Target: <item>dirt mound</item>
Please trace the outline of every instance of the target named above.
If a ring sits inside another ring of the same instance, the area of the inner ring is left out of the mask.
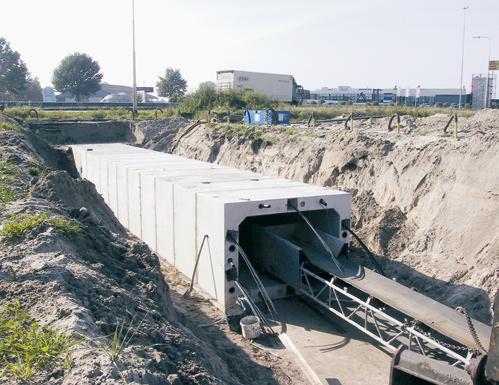
[[[40,142],[30,133],[0,132],[0,165],[8,161],[16,178],[16,192],[20,194],[2,206],[0,222],[5,230],[7,223],[23,224],[24,232],[11,237],[4,232],[0,244],[0,289],[1,307],[18,299],[34,320],[77,338],[81,342],[73,349],[71,366],[38,373],[33,382],[41,384],[172,384],[176,385],[201,384],[251,384],[246,371],[263,369],[258,377],[265,383],[277,383],[273,378],[274,374],[249,359],[228,341],[223,342],[224,350],[218,353],[216,343],[222,344],[223,337],[218,336],[218,341],[203,340],[194,335],[199,331],[186,328],[186,315],[178,316],[170,298],[169,288],[163,277],[158,258],[146,245],[129,236],[117,221],[89,182],[73,179],[67,171],[50,169],[47,165],[65,155]],[[233,373],[223,357],[236,354],[241,369]],[[16,384],[16,378],[7,376],[0,379],[1,384]],[[118,351],[112,349],[113,341],[125,342]],[[38,167],[36,175],[30,175],[28,171],[34,163]],[[290,378],[281,373],[282,383],[291,383]],[[34,147],[43,148],[41,157]]]
[[[192,123],[192,122],[184,118],[178,118],[174,119],[168,120],[144,121],[136,123],[132,130],[132,134],[135,140],[134,140],[136,144],[158,151],[169,152],[176,136],[178,132]]]
[[[455,126],[454,122],[448,123],[453,114],[446,114],[441,113],[426,117],[415,117],[408,115],[400,115],[400,132],[406,135],[441,135],[453,133]],[[497,128],[497,119],[499,114],[497,110],[486,110],[479,111],[468,117],[462,116],[458,116],[458,130],[461,136],[466,136],[470,133],[484,132],[489,129]],[[354,121],[354,129],[358,129],[364,132],[388,132],[390,117],[374,119],[372,118]],[[343,130],[351,127],[350,121],[345,128],[345,122],[328,123],[327,122],[318,122],[316,129],[331,130]],[[291,126],[300,129],[308,128],[302,124],[294,124]],[[396,120],[392,120],[391,130],[396,130]],[[443,131],[447,125],[447,131]]]
[[[445,115],[414,119],[402,116],[402,135],[387,131],[385,124],[374,120],[364,125],[356,121],[353,131],[339,124],[315,128],[286,127],[258,128],[255,136],[255,128],[219,129],[200,125],[177,146],[176,153],[198,159],[316,184],[333,187],[352,192],[354,196],[353,209],[355,227],[383,262],[385,270],[407,285],[451,306],[465,306],[477,319],[490,322],[490,299],[496,292],[495,270],[499,267],[498,252],[499,181],[494,165],[499,164],[499,111],[485,111],[459,120],[459,140],[443,135],[443,128],[450,117]]]

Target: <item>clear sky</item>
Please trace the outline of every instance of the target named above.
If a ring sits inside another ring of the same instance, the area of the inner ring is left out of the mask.
[[[469,90],[472,73],[486,72],[488,45],[486,40],[471,39],[475,35],[489,35],[492,40],[492,59],[499,59],[499,0],[231,0],[136,0],[137,68],[138,85],[154,85],[158,77],[168,66],[180,69],[191,89],[204,80],[215,80],[215,71],[223,69],[235,69],[292,74],[306,89],[316,89],[325,86],[349,85],[359,87],[377,87],[410,86],[459,88],[463,7],[468,5],[464,73],[465,84]],[[86,52],[98,61],[104,74],[104,81],[113,84],[131,84],[131,0],[17,0],[2,1],[0,13],[0,32],[22,56],[33,75],[39,78],[43,86],[50,85],[53,70],[64,56],[73,52]]]

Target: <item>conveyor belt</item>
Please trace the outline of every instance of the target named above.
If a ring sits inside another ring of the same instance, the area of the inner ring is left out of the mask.
[[[343,273],[338,270],[335,264],[314,248],[302,244],[303,251],[313,265],[341,279],[347,283],[399,311],[428,326],[432,329],[460,343],[469,348],[479,349],[470,333],[464,315],[449,307],[427,297],[388,278],[384,277],[369,269],[350,261],[342,261]],[[491,327],[473,319],[473,323],[482,344],[486,345],[490,337]]]

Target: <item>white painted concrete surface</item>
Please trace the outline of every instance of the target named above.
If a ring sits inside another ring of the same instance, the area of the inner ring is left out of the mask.
[[[297,199],[297,207],[302,211],[323,209],[318,200],[323,199],[331,209],[336,210],[341,220],[350,218],[351,194],[330,189],[265,176],[258,174],[121,144],[95,144],[91,145],[71,145],[79,175],[94,183],[98,191],[123,225],[149,245],[152,249],[187,276],[191,277],[197,252],[205,235],[209,237],[200,258],[196,281],[196,285],[211,296],[228,312],[238,295],[233,282],[226,279],[225,270],[229,268],[228,259],[231,258],[238,269],[237,252],[229,250],[230,244],[226,239],[227,231],[231,230],[238,231],[241,223],[246,217],[288,213],[293,209],[288,209],[288,199]],[[336,231],[340,237],[340,223]]]

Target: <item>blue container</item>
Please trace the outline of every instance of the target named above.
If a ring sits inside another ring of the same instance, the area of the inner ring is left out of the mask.
[[[291,113],[288,111],[278,111],[270,109],[265,110],[247,110],[244,115],[244,124],[262,125],[285,124],[290,124]]]

